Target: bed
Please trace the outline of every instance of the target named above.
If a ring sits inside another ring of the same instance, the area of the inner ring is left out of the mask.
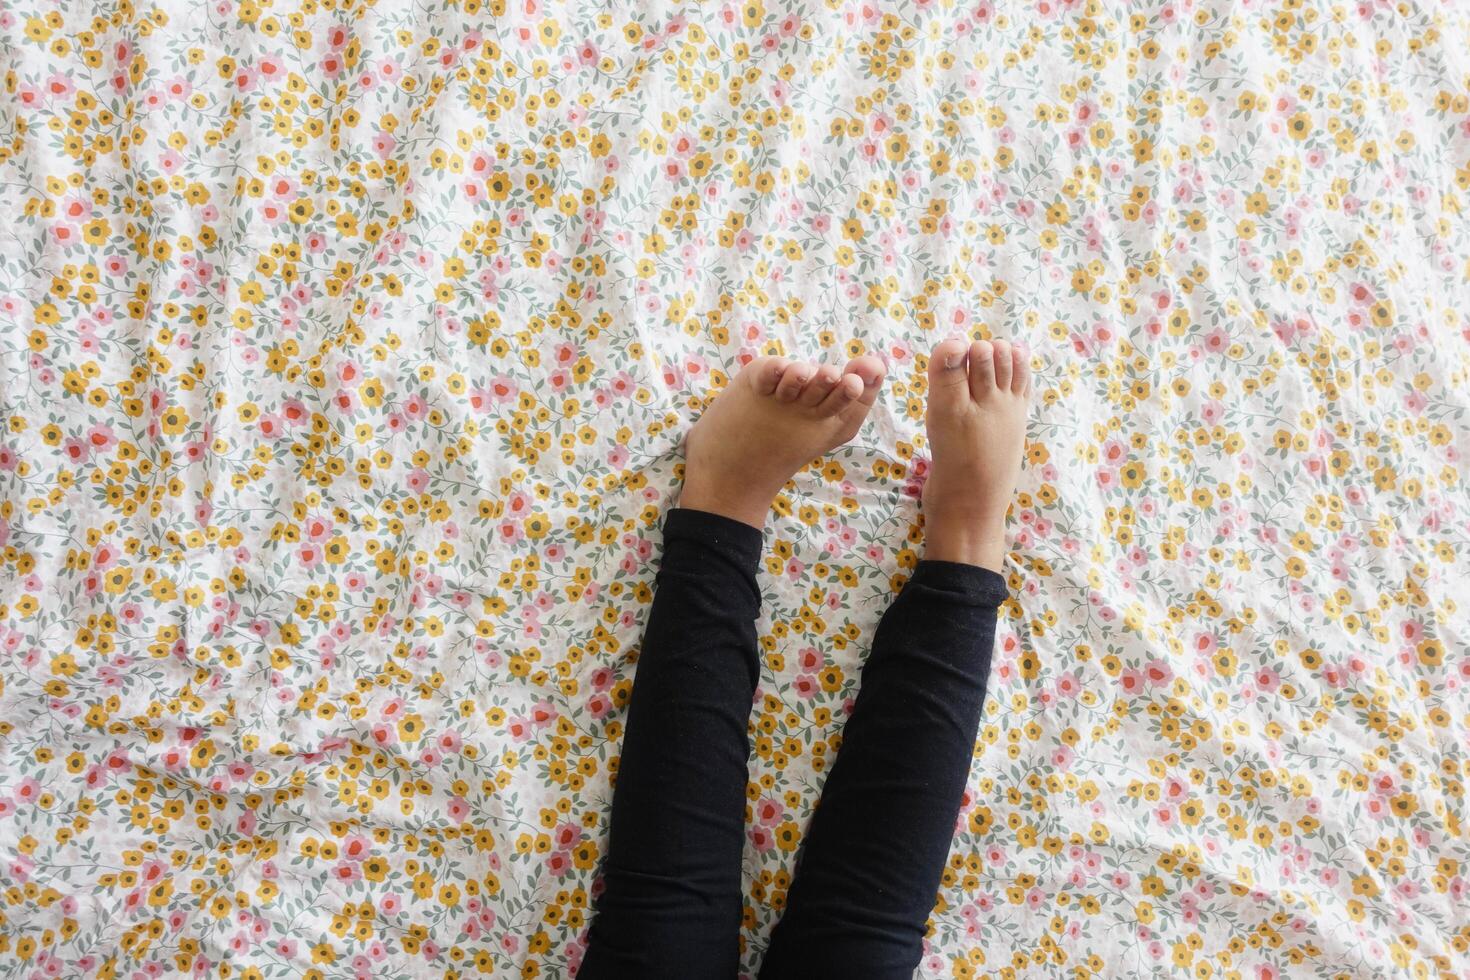
[[[573,977],[583,953],[627,701],[667,511],[678,499],[681,434],[742,363],[767,352],[831,361],[877,353],[891,380],[862,435],[791,481],[768,528],[741,970],[755,975],[881,611],[922,552],[924,353],[947,334],[1024,339],[1038,377],[990,694],[920,977],[1470,977],[1467,809],[1470,731],[1470,419],[1470,21],[1456,4],[925,0],[588,4],[524,0],[22,3],[1,9],[0,293],[0,976]]]

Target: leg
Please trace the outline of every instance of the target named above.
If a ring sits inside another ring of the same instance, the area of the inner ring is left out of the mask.
[[[760,529],[714,514],[676,508],[665,521],[665,549],[630,702],[611,814],[610,841],[581,977],[713,978],[734,977],[738,961],[737,941],[742,910],[740,870],[748,751],[747,722],[758,673],[755,623],[761,599],[754,575],[763,549]]]
[[[1003,579],[993,571],[968,565],[925,559],[884,616],[862,675],[862,686],[806,838],[785,914],[776,928],[761,975],[763,979],[828,977],[909,978],[921,957],[925,923],[934,903],[969,770],[989,669],[997,606],[1006,593]]]
[[[928,425],[935,466],[924,493],[927,555],[881,621],[842,744],[806,838],[784,916],[775,930],[761,974],[763,980],[859,976],[876,980],[908,980],[921,958],[926,921],[933,906],[969,769],[986,687],[998,606],[1007,593],[998,569],[1004,552],[1004,518],[1020,466],[1029,378],[1023,359],[1007,345],[977,343],[972,349],[953,341],[939,345],[931,359]]]
[[[580,977],[708,980],[735,977],[742,903],[740,866],[746,800],[749,712],[758,676],[756,625],[760,596],[754,576],[762,550],[761,529],[772,498],[798,467],[853,436],[878,393],[882,365],[870,358],[856,358],[844,371],[766,358],[747,365],[689,434],[682,508],[669,513],[665,526],[665,551],[638,665],[612,807],[610,841]]]

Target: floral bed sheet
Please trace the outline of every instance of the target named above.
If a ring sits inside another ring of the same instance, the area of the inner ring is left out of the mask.
[[[921,552],[923,353],[949,331],[1026,340],[1039,378],[990,696],[920,976],[1470,977],[1468,830],[1470,451],[1470,20],[1456,3],[863,0],[609,4],[530,0],[14,2],[0,7],[0,325],[0,975],[22,977],[573,977],[582,955],[625,709],[667,509],[677,501],[681,433],[744,360],[769,351],[832,360],[876,352],[892,381],[858,441],[797,475],[770,526],[753,743],[743,969],[756,970],[881,611]]]

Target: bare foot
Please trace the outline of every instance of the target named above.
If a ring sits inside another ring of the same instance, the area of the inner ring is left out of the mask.
[[[1005,520],[1022,464],[1031,385],[1028,360],[1023,350],[1003,340],[973,342],[954,339],[941,342],[932,352],[928,369],[929,385],[926,425],[933,463],[920,498],[925,519],[926,557],[970,564],[1001,571],[1005,554]]]
[[[761,528],[776,494],[801,466],[850,440],[857,433],[878,394],[886,369],[875,357],[861,355],[842,368],[764,356],[747,364],[705,411],[686,438],[685,480],[679,506],[718,514]]]

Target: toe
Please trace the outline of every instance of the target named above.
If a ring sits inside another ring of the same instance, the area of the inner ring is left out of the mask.
[[[990,342],[981,340],[971,344],[969,351],[969,386],[972,397],[979,398],[994,390],[995,380],[994,347]]]
[[[833,365],[823,365],[818,367],[814,375],[804,388],[798,400],[803,406],[816,407],[822,403],[842,376],[841,372]]]
[[[866,387],[861,377],[855,374],[843,374],[821,404],[820,409],[830,414],[836,414],[851,405],[864,395]]]
[[[800,395],[803,389],[814,373],[813,366],[805,362],[793,362],[785,369],[775,390],[775,397],[779,400],[785,402],[795,401]]]
[[[1023,344],[1018,343],[1013,346],[1013,360],[1012,391],[1016,394],[1024,396],[1028,393],[1031,375],[1029,363],[1029,352]]]
[[[766,356],[753,361],[747,369],[750,373],[752,386],[759,395],[768,396],[774,394],[785,370],[791,364],[787,358],[774,356]]]
[[[968,399],[966,367],[969,347],[963,339],[952,338],[940,342],[931,352],[928,365],[929,399],[931,405],[942,408],[957,407]]]
[[[871,355],[863,355],[850,360],[843,370],[843,374],[857,376],[862,382],[864,389],[857,399],[870,406],[876,401],[886,374],[886,369],[882,361]]]
[[[1003,391],[1010,391],[1013,374],[1013,359],[1012,346],[1008,341],[1002,340],[993,341],[994,351],[994,366],[996,386]]]

